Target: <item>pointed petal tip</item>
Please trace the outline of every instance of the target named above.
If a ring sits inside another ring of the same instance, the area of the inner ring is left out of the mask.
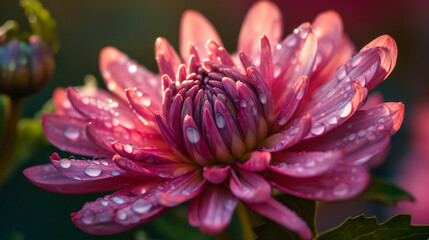
[[[393,130],[392,134],[398,131],[400,127],[402,124],[404,117],[405,107],[403,103],[401,102],[394,102],[392,103],[386,103],[387,106],[393,114],[392,118],[393,124]]]

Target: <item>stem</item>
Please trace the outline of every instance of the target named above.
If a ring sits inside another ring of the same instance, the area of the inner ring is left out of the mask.
[[[229,240],[229,235],[227,229],[225,228],[222,232],[216,235],[215,238],[217,240]]]
[[[240,201],[237,207],[237,211],[242,228],[245,240],[254,240],[256,236],[255,235],[252,229],[252,225],[250,221],[250,216],[248,215],[246,207],[242,204]]]
[[[24,100],[23,98],[16,98],[18,99],[10,98],[10,107],[8,111],[6,122],[4,128],[4,132],[2,138],[2,146],[0,146],[0,189],[7,178],[9,171],[10,167],[14,159],[12,159],[16,143],[17,133],[17,124],[21,117]]]

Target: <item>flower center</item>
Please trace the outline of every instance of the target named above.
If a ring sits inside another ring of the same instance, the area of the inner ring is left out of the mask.
[[[216,163],[226,163],[231,164],[238,160],[243,160],[244,155],[258,147],[259,143],[267,136],[267,123],[264,111],[264,106],[267,97],[259,93],[253,85],[250,76],[243,73],[240,68],[205,60],[204,65],[200,64],[185,70],[183,64],[178,71],[176,80],[163,76],[165,89],[163,107],[163,115],[176,138],[186,150],[185,155],[201,166]]]

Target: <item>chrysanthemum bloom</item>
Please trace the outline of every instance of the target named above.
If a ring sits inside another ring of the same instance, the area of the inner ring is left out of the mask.
[[[108,88],[114,95],[100,89],[78,89],[56,90],[54,97],[58,113],[44,115],[42,121],[46,136],[58,148],[78,154],[105,158],[88,160],[62,159],[55,152],[51,157],[52,165],[38,166],[27,169],[24,173],[35,184],[48,190],[67,193],[86,193],[120,189],[114,193],[86,204],[79,212],[72,214],[73,222],[84,231],[94,234],[110,234],[128,230],[158,217],[170,208],[189,200],[188,217],[190,224],[207,234],[217,234],[228,225],[237,203],[241,201],[252,210],[296,232],[304,239],[311,239],[311,231],[301,218],[272,197],[272,187],[299,197],[323,201],[341,200],[352,197],[364,190],[369,181],[368,167],[380,162],[387,150],[391,136],[400,127],[403,117],[403,105],[399,103],[382,103],[376,98],[367,101],[367,93],[386,78],[395,65],[397,51],[395,41],[388,36],[379,37],[355,54],[351,42],[343,35],[341,18],[335,12],[329,11],[318,16],[312,24],[304,23],[282,41],[282,18],[279,10],[271,1],[256,2],[247,15],[240,32],[237,53],[229,56],[212,24],[198,12],[188,11],[182,17],[180,35],[180,58],[164,38],[156,40],[155,52],[160,74],[153,74],[112,47],[105,48],[100,54],[100,68]]]

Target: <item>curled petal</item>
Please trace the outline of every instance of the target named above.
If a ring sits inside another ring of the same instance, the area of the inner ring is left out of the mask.
[[[307,225],[297,214],[286,207],[272,198],[269,198],[268,201],[263,202],[259,203],[252,203],[246,202],[246,204],[249,208],[267,218],[272,220],[285,227],[297,233],[303,239],[312,239],[312,233],[310,229]]]
[[[256,57],[259,53],[259,49],[258,40],[263,34],[267,36],[271,41],[275,43],[279,41],[282,36],[283,32],[283,24],[282,15],[280,9],[273,3],[269,1],[260,1],[252,5],[252,6],[247,13],[241,28],[239,36],[238,43],[237,52],[246,52],[252,59],[256,59]]]
[[[225,181],[228,175],[228,174],[230,167],[229,165],[226,165],[222,167],[220,166],[215,165],[209,166],[210,165],[203,167],[203,175],[206,180],[210,182],[215,184],[219,184]]]
[[[361,52],[366,50],[367,49],[375,47],[383,47],[388,49],[390,53],[392,63],[391,61],[390,69],[386,69],[386,76],[388,76],[394,68],[396,64],[397,56],[397,52],[398,52],[396,43],[394,39],[388,35],[382,35],[371,42],[364,47],[362,48]]]
[[[188,218],[191,225],[199,228],[205,234],[216,234],[222,231],[230,223],[232,215],[236,207],[238,200],[228,189],[220,185],[209,184],[202,193],[192,200],[188,209]]]
[[[242,164],[237,162],[237,166],[246,170],[252,172],[264,171],[267,167],[271,160],[271,156],[270,152],[264,151],[253,151],[250,157],[246,162]]]
[[[137,227],[158,217],[168,211],[168,208],[158,205],[154,199],[152,192],[150,191],[144,195],[135,196],[121,195],[120,193],[116,193],[100,198],[93,202],[86,203],[80,211],[72,214],[72,219],[76,226],[88,233],[98,235],[105,235],[119,233]]]
[[[153,125],[155,121],[155,115],[154,111],[150,108],[150,102],[149,98],[141,92],[138,91],[134,89],[126,89],[126,95],[130,104],[132,107],[136,112],[138,114],[145,120],[147,125],[148,124]]]
[[[273,153],[273,160],[267,168],[277,173],[293,177],[310,177],[319,175],[325,172],[333,167],[340,161],[343,156],[341,152],[337,151],[323,152],[295,152],[286,151],[282,152]]]
[[[156,40],[155,47],[155,54],[158,65],[159,70],[161,75],[167,74],[173,81],[176,79],[176,74],[175,76],[176,71],[181,63],[181,61],[179,57],[174,49],[165,38],[160,37]]]
[[[83,155],[92,156],[111,156],[111,153],[105,151],[106,150],[95,145],[92,142],[88,137],[86,133],[86,125],[88,124],[87,120],[77,118],[69,116],[60,115],[54,114],[44,114],[41,119],[44,132],[48,140],[54,145],[60,149],[74,153]]]
[[[171,207],[175,206],[181,203],[193,198],[198,195],[203,191],[206,181],[202,177],[201,171],[196,171],[170,180],[166,180],[158,185],[157,190],[157,200],[161,205]]]
[[[294,145],[304,138],[310,131],[312,124],[311,115],[306,115],[300,118],[297,118],[291,122],[287,127],[286,125],[286,129],[269,137],[262,143],[263,148],[270,152],[277,152],[285,149]]]
[[[99,59],[100,71],[108,89],[124,100],[126,100],[125,89],[131,88],[135,88],[144,94],[146,94],[151,103],[150,107],[155,110],[161,109],[162,98],[161,95],[161,82],[158,76],[152,73],[143,67],[137,64],[126,55],[115,48],[111,47],[106,47],[101,51]]]
[[[327,201],[342,200],[351,198],[362,192],[367,186],[371,178],[365,168],[349,164],[337,164],[335,167],[321,175],[307,178],[299,178],[291,177],[273,172],[269,172],[266,178],[272,186],[284,192],[300,197],[314,200]]]
[[[55,106],[55,112],[60,115],[66,115],[80,118],[84,117],[77,111],[76,111],[68,99],[66,91],[62,88],[58,88],[54,90],[52,98],[53,102]]]
[[[202,60],[209,57],[205,49],[205,45],[208,40],[212,40],[222,46],[222,42],[217,32],[210,22],[201,14],[195,11],[191,10],[187,10],[182,16],[180,27],[180,36],[179,40],[180,44],[180,53],[184,62],[187,62],[189,55],[188,44],[192,42],[197,49],[199,54]]]
[[[131,179],[127,177],[119,176],[95,180],[89,181],[82,181],[67,177],[60,173],[55,167],[50,164],[46,165],[43,165],[31,167],[24,170],[24,174],[31,182],[37,186],[50,191],[64,193],[75,194],[79,194],[94,193],[115,190],[120,188],[130,183]]]
[[[237,168],[236,170],[231,169],[231,178],[229,183],[231,191],[235,196],[246,202],[263,202],[270,198],[271,192],[271,188],[265,179],[258,174],[246,171],[247,170]]]

